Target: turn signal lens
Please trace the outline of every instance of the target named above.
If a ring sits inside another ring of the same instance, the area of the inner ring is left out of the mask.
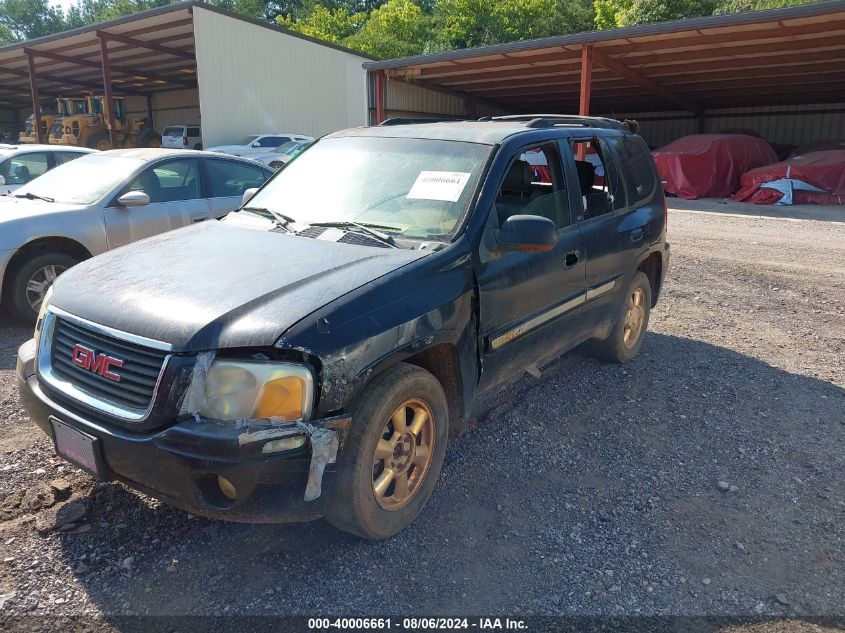
[[[263,418],[280,417],[286,420],[296,420],[303,417],[303,398],[305,390],[305,384],[301,378],[294,376],[287,376],[270,381],[265,384],[258,403],[255,409],[255,418]]]

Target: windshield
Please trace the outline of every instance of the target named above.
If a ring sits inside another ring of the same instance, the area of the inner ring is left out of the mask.
[[[298,146],[298,142],[294,141],[289,141],[282,144],[276,148],[272,150],[275,153],[286,154],[293,150]]]
[[[47,172],[14,192],[14,196],[23,196],[28,193],[38,196],[53,198],[57,202],[73,204],[93,204],[130,176],[144,164],[143,160],[97,154],[88,154],[59,166]]]
[[[491,150],[490,146],[464,142],[403,138],[363,137],[323,139],[295,159],[248,202],[248,207],[264,208],[286,215],[299,223],[346,222],[380,225],[385,232],[408,238],[443,238],[452,235],[465,211]]]
[[[257,136],[249,136],[241,139],[236,145],[249,145],[253,142],[259,137]]]

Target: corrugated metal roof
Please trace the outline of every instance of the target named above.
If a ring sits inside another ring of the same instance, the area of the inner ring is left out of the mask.
[[[771,10],[682,20],[617,29],[567,35],[363,64],[368,70],[383,70],[389,79],[446,91],[462,98],[492,104],[514,112],[578,112],[582,48],[586,45],[593,50],[591,112],[603,113],[686,109],[697,113],[714,108],[838,102],[845,93],[845,0],[828,1]],[[404,107],[415,110],[413,102]]]

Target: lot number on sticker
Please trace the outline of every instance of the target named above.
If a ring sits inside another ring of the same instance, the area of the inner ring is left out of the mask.
[[[456,202],[460,197],[470,177],[471,173],[461,172],[429,171],[422,171],[419,175],[411,189],[407,194],[407,198]]]

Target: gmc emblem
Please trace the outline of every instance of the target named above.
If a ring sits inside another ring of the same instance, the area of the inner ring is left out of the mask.
[[[120,381],[120,376],[109,369],[113,367],[118,368],[124,366],[124,361],[104,354],[98,354],[92,349],[76,344],[73,348],[71,354],[71,361],[79,367],[113,381]]]

